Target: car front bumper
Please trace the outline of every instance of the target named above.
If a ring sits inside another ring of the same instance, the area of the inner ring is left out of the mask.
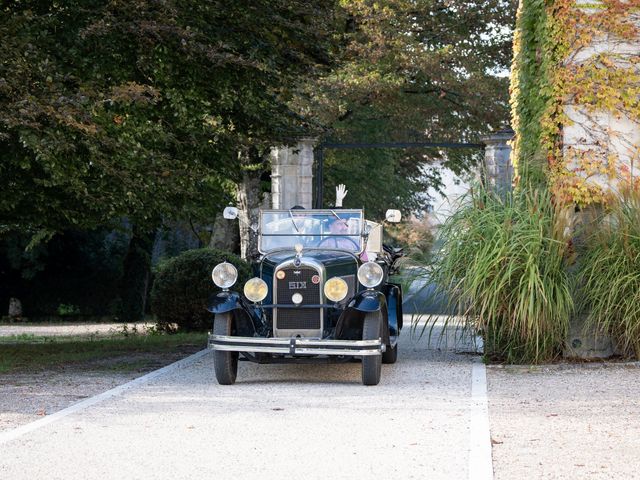
[[[381,338],[374,340],[328,340],[304,338],[274,338],[209,335],[208,347],[214,350],[259,353],[271,353],[289,355],[308,355],[363,356],[380,355],[386,350]]]

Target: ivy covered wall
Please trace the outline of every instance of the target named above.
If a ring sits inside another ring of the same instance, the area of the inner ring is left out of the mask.
[[[514,59],[511,82],[512,123],[516,133],[512,158],[516,171],[516,182],[547,182],[558,200],[581,205],[606,202],[609,195],[627,187],[638,188],[640,131],[640,0],[606,0],[591,2],[571,0],[520,0],[514,43]]]

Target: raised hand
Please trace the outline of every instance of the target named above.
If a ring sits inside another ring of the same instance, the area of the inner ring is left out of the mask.
[[[343,203],[343,199],[347,196],[348,190],[346,190],[346,186],[343,184],[339,184],[336,188],[336,197],[335,206],[338,207],[342,207]]]

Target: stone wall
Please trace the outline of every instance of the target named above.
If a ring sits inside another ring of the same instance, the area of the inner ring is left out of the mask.
[[[594,109],[590,104],[594,103],[591,95],[603,97],[622,92],[608,92],[610,86],[603,75],[603,82],[582,96],[572,95],[564,105],[565,120],[563,124],[562,135],[563,152],[567,169],[591,185],[599,188],[606,192],[619,191],[621,182],[628,182],[630,178],[637,178],[640,173],[640,121],[637,111],[624,111],[619,108],[609,109]],[[602,63],[602,70],[607,68],[603,58],[611,62],[611,66],[628,70],[630,74],[627,78],[633,82],[632,75],[639,75],[637,59],[640,54],[640,38],[626,39],[610,34],[602,34],[593,38],[589,44],[573,50],[566,61],[568,67],[580,68],[591,63]],[[576,5],[584,5],[582,10],[590,15],[596,14],[602,7],[602,3],[597,1],[578,0]],[[635,18],[636,25],[640,23],[640,13],[629,10],[629,15]],[[594,159],[594,166],[590,168],[589,159]],[[640,84],[635,83],[636,88],[640,91]]]

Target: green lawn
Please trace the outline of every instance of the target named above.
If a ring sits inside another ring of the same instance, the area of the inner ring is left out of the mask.
[[[206,347],[206,333],[180,333],[169,335],[120,334],[108,337],[101,336],[45,337],[26,334],[0,338],[0,374],[6,373],[29,372],[69,367],[89,369],[126,371],[139,370],[162,363],[165,356],[171,362],[173,357],[182,353],[188,354]]]

